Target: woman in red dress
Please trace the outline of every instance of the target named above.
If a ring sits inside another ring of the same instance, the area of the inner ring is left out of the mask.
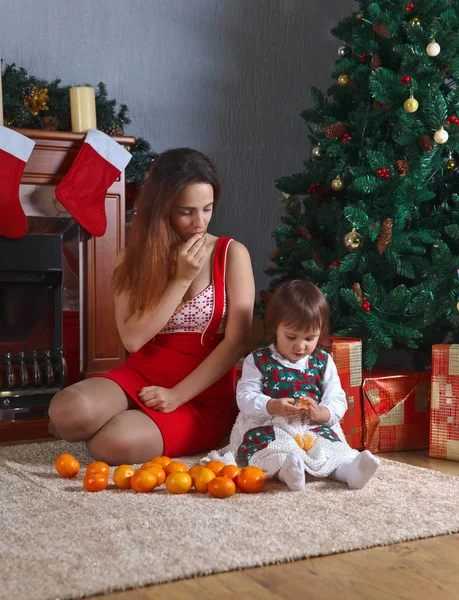
[[[206,156],[194,150],[184,148],[166,151],[156,158],[143,186],[126,249],[121,252],[114,271],[115,313],[120,337],[129,354],[125,364],[104,375],[79,382],[57,393],[48,408],[51,425],[62,438],[69,441],[85,440],[92,457],[112,464],[141,463],[161,453],[173,457],[206,451],[217,446],[229,431],[235,418],[235,364],[245,351],[251,326],[254,298],[254,282],[249,254],[243,245],[228,238],[217,238],[206,231],[220,195],[220,184],[212,164]]]

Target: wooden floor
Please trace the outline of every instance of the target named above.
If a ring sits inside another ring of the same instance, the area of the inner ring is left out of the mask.
[[[254,568],[111,594],[103,596],[104,600],[188,600],[192,599],[271,600],[277,599],[300,600],[425,600],[459,600],[459,534],[455,534],[371,549],[309,559],[260,568]],[[459,476],[459,462],[444,461],[428,458],[427,452],[417,452],[382,454],[386,458]]]

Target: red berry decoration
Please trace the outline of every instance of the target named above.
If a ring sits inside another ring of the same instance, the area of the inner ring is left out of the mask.
[[[390,169],[386,167],[385,168],[381,168],[376,171],[378,177],[383,178],[389,178],[390,176]]]
[[[308,186],[308,192],[309,194],[313,194],[320,186],[320,184],[318,183],[313,183]]]
[[[340,138],[340,141],[345,142],[350,141],[352,139],[350,135],[348,133],[344,133]]]
[[[360,58],[361,63],[364,63],[368,62],[368,55],[367,53],[363,53],[359,55],[359,60]]]
[[[410,2],[411,3],[406,4],[405,8],[405,12],[409,12],[414,9],[415,6],[414,3]]]
[[[410,83],[411,79],[410,75],[403,75],[400,80],[402,85],[406,85],[406,84]]]
[[[331,263],[330,262],[329,268],[333,268],[342,264],[342,260],[338,260],[340,259],[336,260]]]

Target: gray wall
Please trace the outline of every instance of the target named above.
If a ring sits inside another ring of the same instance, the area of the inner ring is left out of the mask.
[[[268,282],[262,271],[270,265],[268,256],[273,246],[272,232],[278,225],[282,211],[278,201],[280,195],[272,184],[275,178],[301,170],[310,150],[306,126],[299,117],[301,110],[309,106],[311,84],[326,90],[329,84],[339,42],[329,34],[336,22],[358,8],[354,0],[1,0],[0,52],[6,62],[24,67],[29,73],[49,80],[59,77],[65,85],[106,83],[109,96],[128,105],[132,122],[125,133],[144,136],[157,151],[184,145],[195,147],[214,158],[225,190],[210,231],[218,235],[229,235],[247,245],[252,256],[258,291]]]

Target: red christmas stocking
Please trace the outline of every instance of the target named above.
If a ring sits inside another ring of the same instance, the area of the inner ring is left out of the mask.
[[[90,129],[76,158],[69,171],[56,188],[56,196],[61,203],[88,232],[97,237],[104,235],[107,223],[105,211],[105,201],[107,189],[111,186],[131,159],[131,154],[110,137],[99,130]]]
[[[25,136],[0,125],[0,235],[10,238],[20,238],[27,232],[27,220],[19,199],[19,188],[23,171],[27,161],[36,143]]]

